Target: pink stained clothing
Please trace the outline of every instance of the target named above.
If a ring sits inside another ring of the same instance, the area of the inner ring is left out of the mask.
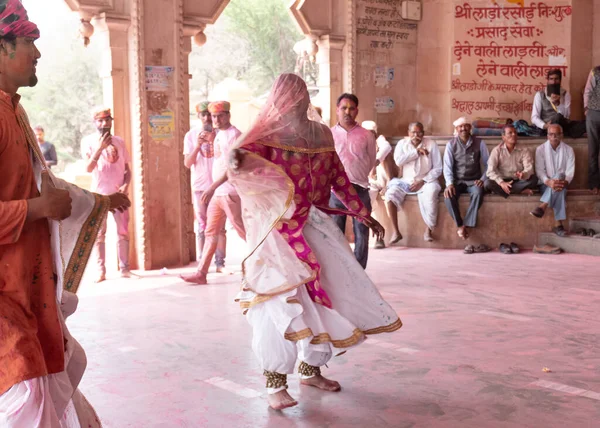
[[[230,150],[234,145],[241,133],[235,126],[231,125],[227,130],[218,130],[214,142],[214,161],[212,175],[213,181],[218,179],[227,172]],[[216,189],[214,196],[223,196],[237,193],[232,184],[226,182]]]
[[[114,162],[110,161],[112,149],[107,148],[102,153],[92,173],[92,184],[91,191],[97,193],[104,195],[109,195],[117,192],[124,183],[126,165],[130,164],[130,156],[128,152],[123,139],[117,136],[112,136],[112,144],[116,150],[112,155]],[[89,160],[100,146],[100,134],[96,133],[88,136],[83,139],[81,144],[85,154],[85,159]]]
[[[191,186],[193,192],[201,192],[207,190],[213,182],[213,175],[212,177],[214,158],[214,142],[212,143],[204,142],[201,147],[197,155],[195,163],[191,167]],[[195,146],[199,135],[204,131],[202,126],[197,127],[193,128],[185,135],[184,142],[184,149],[183,154],[186,156],[193,152]]]
[[[265,146],[259,142],[243,146],[243,149],[252,152],[281,167],[294,183],[294,202],[296,208],[290,220],[278,222],[277,230],[294,251],[299,259],[308,265],[313,272],[314,278],[306,284],[307,291],[314,302],[332,309],[332,303],[326,291],[321,287],[320,278],[320,272],[321,268],[314,253],[305,239],[302,230],[308,218],[310,208],[312,204],[328,214],[337,211],[328,207],[331,188],[338,197],[355,216],[364,218],[369,215],[367,208],[362,203],[349,179],[339,158],[333,150],[322,152],[307,153],[293,152],[280,148],[269,146],[275,137],[267,137],[264,141]]]
[[[348,131],[338,124],[331,128],[335,144],[336,151],[342,163],[351,182],[365,188],[369,188],[369,174],[376,164],[377,148],[377,144],[374,135],[369,131],[363,128],[357,123],[355,127]]]

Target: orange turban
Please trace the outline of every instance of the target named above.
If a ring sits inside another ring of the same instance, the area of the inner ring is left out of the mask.
[[[230,110],[230,103],[226,101],[216,101],[218,102],[213,102],[209,104],[208,109],[211,114],[225,112],[229,112]]]
[[[93,119],[95,120],[99,120],[109,118],[113,119],[112,118],[111,109],[102,107],[95,110],[94,109],[93,115]]]

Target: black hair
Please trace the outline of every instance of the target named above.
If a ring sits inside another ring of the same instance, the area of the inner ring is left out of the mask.
[[[506,135],[506,130],[509,128],[516,129],[514,125],[512,123],[510,124],[506,123],[508,124],[503,125],[502,130],[502,135]]]
[[[16,47],[17,36],[11,33],[8,34],[0,35],[0,41],[4,41],[11,44],[14,47]]]
[[[349,93],[344,93],[338,97],[336,104],[336,106],[340,106],[339,105],[343,99],[347,99],[355,103],[356,107],[358,107],[359,103],[359,101],[356,95]]]
[[[547,79],[548,79],[553,75],[557,75],[562,82],[562,72],[560,69],[556,68],[557,69],[550,69],[547,73]]]

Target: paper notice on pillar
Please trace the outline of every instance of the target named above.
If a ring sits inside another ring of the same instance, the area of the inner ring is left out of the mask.
[[[146,91],[167,92],[172,86],[174,67],[164,66],[145,66],[145,87]]]
[[[388,87],[394,79],[394,74],[395,72],[393,67],[378,66],[375,68],[374,77],[376,87]]]
[[[158,114],[149,116],[148,132],[150,137],[155,141],[162,141],[170,139],[174,137],[175,123],[175,119],[174,112],[170,110],[166,110]]]
[[[385,97],[377,97],[375,100],[375,109],[377,113],[390,113],[394,110],[395,104],[394,100],[390,97],[389,96]]]

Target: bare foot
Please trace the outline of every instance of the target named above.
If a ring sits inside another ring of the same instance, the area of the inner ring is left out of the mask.
[[[532,196],[534,193],[532,189],[524,189],[522,193],[528,196]]]
[[[120,274],[121,278],[131,278],[131,272],[129,270],[123,269]]]
[[[593,195],[597,195],[600,194],[600,190],[599,188],[595,188],[591,190],[591,192]]]
[[[199,285],[206,285],[207,283],[206,275],[195,273],[194,274],[188,275],[180,275],[180,278],[184,280],[186,282]]]
[[[98,278],[95,281],[95,283],[99,283],[104,281],[106,280],[106,276],[103,272],[102,274],[100,274]]]
[[[292,398],[289,394],[286,389],[283,390],[276,393],[267,395],[267,399],[270,407],[276,410],[281,410],[287,408],[292,407],[298,404],[297,401]]]
[[[389,243],[390,245],[399,242],[403,237],[400,232],[395,232],[392,236]]]
[[[431,229],[427,228],[424,234],[424,241],[428,242],[432,242],[433,240],[432,233]]]
[[[223,267],[217,267],[216,270],[217,273],[227,275],[231,275],[234,273]]]
[[[467,240],[469,236],[469,235],[465,226],[461,226],[457,231],[457,233],[460,238],[464,240]]]
[[[307,379],[301,379],[300,382],[302,385],[306,385],[313,386],[326,391],[336,392],[341,390],[340,384],[336,381],[327,379],[321,375],[317,375]]]

